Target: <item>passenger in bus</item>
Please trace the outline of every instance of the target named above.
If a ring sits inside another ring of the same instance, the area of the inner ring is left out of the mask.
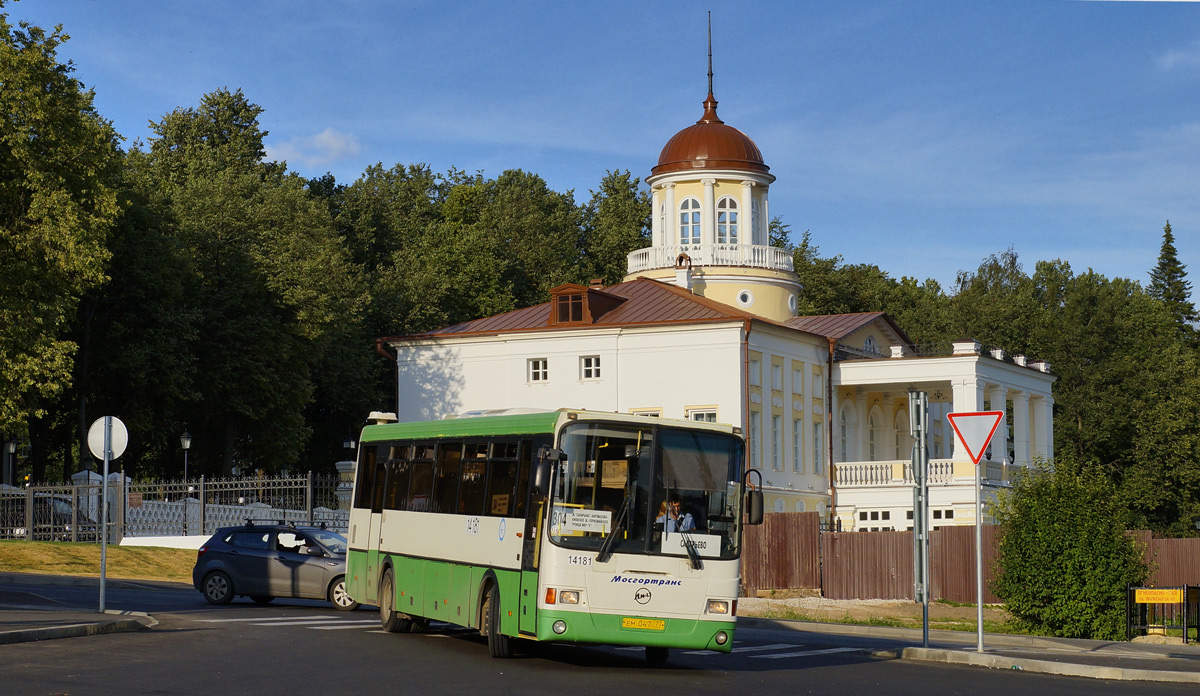
[[[668,533],[677,532],[695,531],[696,527],[693,517],[690,513],[683,511],[681,497],[677,494],[672,494],[667,502],[660,505],[659,515],[656,519],[656,523],[663,525],[663,529]]]

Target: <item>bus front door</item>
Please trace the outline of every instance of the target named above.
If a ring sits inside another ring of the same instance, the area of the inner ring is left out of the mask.
[[[520,598],[518,629],[521,634],[536,635],[536,629],[538,589],[538,566],[540,545],[539,530],[543,513],[544,501],[539,501],[533,514],[527,515],[523,539]]]

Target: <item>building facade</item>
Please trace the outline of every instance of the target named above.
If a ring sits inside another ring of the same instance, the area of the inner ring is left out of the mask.
[[[945,355],[923,355],[884,313],[796,317],[800,286],[791,254],[768,244],[769,190],[775,180],[752,139],[717,118],[717,102],[709,90],[701,119],[669,139],[649,177],[653,209],[651,246],[630,253],[625,280],[611,287],[562,285],[542,304],[417,335],[380,339],[396,356],[399,419],[420,420],[513,408],[549,409],[571,407],[730,423],[741,427],[748,440],[748,464],[762,472],[768,511],[814,511],[846,530],[903,530],[913,526],[908,391],[927,391],[932,411],[930,445],[931,525],[974,524],[974,464],[955,444],[944,414],[989,409],[1010,412],[979,469],[989,499],[1010,481],[1016,468],[1053,455],[1051,376],[1049,366],[963,340]]]

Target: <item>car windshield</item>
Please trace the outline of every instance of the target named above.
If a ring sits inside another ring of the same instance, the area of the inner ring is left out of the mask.
[[[334,553],[343,555],[347,553],[347,542],[346,538],[337,533],[321,529],[305,529],[305,533],[314,538]]]
[[[739,492],[743,445],[737,437],[716,432],[666,427],[600,423],[574,423],[565,428],[559,445],[567,458],[558,467],[554,478],[549,532],[554,543],[571,548],[598,550],[605,545],[614,552],[689,556],[688,546],[702,557],[737,558],[741,509]]]

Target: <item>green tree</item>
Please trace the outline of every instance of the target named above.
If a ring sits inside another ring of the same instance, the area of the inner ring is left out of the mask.
[[[105,281],[104,266],[108,258],[106,238],[120,211],[115,185],[120,163],[116,132],[94,109],[93,94],[72,76],[74,65],[57,61],[57,50],[69,37],[58,26],[50,33],[27,23],[10,24],[7,14],[0,13],[0,265],[5,271],[0,287],[0,434],[26,431],[28,419],[45,416],[47,402],[60,396],[71,380],[72,357],[77,345],[63,335],[83,293]],[[34,442],[34,477],[42,477],[47,454]]]
[[[351,334],[364,300],[357,274],[332,223],[327,202],[312,194],[306,180],[286,173],[286,164],[261,161],[264,135],[256,122],[261,110],[238,91],[221,90],[204,96],[199,108],[175,110],[153,126],[155,133],[147,153],[133,152],[131,162],[146,169],[138,173],[148,199],[157,201],[179,247],[186,279],[185,294],[195,311],[199,335],[189,349],[195,363],[191,405],[180,417],[195,436],[193,456],[197,471],[229,473],[234,465],[272,471],[299,464],[312,428],[304,419],[316,391],[315,369],[329,366],[340,338]]]
[[[1157,263],[1150,273],[1151,281],[1148,289],[1151,296],[1163,302],[1174,319],[1184,333],[1189,336],[1194,333],[1194,325],[1198,319],[1196,309],[1190,298],[1191,285],[1186,276],[1186,266],[1179,261],[1169,220],[1163,229],[1163,238]]]
[[[1126,533],[1127,516],[1105,476],[1062,457],[1054,465],[1037,467],[1018,479],[1012,490],[1002,494],[995,513],[1002,530],[998,545],[998,575],[991,586],[1013,617],[1034,632],[1066,637],[1116,641],[1124,638],[1126,585],[1143,583],[1147,573],[1140,550]]]
[[[651,200],[647,191],[639,187],[640,179],[631,176],[628,171],[608,171],[583,211],[586,262],[589,275],[601,278],[606,286],[620,282],[627,273],[627,255],[633,251],[649,246],[651,225]]]

